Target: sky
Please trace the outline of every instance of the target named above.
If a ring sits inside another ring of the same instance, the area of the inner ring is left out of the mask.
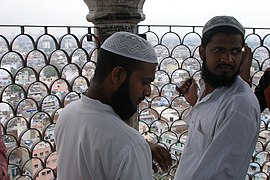
[[[228,15],[233,16],[239,20],[244,27],[270,28],[270,0],[258,0],[254,1],[248,0],[226,0],[222,1],[212,0],[146,0],[144,4],[143,11],[146,17],[146,19],[139,24],[156,25],[187,25],[202,26],[212,17],[218,15]],[[85,0],[0,0],[1,7],[0,14],[0,24],[9,25],[58,25],[69,26],[73,25],[78,26],[85,25],[88,26],[94,25],[86,20],[86,16],[88,13],[88,8],[84,1]]]

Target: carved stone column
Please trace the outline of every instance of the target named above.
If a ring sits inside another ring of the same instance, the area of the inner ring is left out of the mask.
[[[106,38],[115,32],[120,31],[126,31],[134,33],[137,33],[137,24],[141,21],[145,19],[145,16],[142,10],[145,0],[83,0],[87,5],[89,9],[89,13],[86,17],[88,21],[93,23],[96,27],[95,34],[99,39],[101,44]]]
[[[126,31],[138,34],[137,24],[145,19],[145,15],[142,10],[145,0],[84,0],[89,9],[89,13],[86,18],[90,22],[92,22],[95,26],[95,34],[99,39],[101,45],[107,37],[115,32],[122,31]],[[128,124],[134,128],[138,130],[138,124],[137,113],[135,113],[130,119]]]

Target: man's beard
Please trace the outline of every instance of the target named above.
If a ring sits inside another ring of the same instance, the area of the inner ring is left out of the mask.
[[[137,110],[137,106],[134,106],[131,101],[129,94],[130,90],[129,89],[129,80],[127,79],[119,88],[116,92],[114,92],[112,96],[112,100],[110,105],[114,110],[120,117],[123,121],[127,122],[130,118],[136,111]]]
[[[239,73],[240,69],[240,67],[239,67],[237,72],[231,76],[229,76],[225,74],[218,75],[211,73],[206,64],[206,58],[204,58],[202,66],[202,79],[208,84],[214,88],[225,86],[229,86],[233,84],[235,81]]]

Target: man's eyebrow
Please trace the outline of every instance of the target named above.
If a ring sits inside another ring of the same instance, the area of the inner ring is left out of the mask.
[[[151,82],[152,82],[156,79],[153,77],[146,77],[143,79]]]

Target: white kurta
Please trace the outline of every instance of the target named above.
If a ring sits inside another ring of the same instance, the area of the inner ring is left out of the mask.
[[[57,179],[60,180],[152,180],[152,160],[150,148],[148,144],[138,131],[125,124],[113,110],[110,106],[104,104],[97,100],[93,100],[83,95],[81,99],[68,105],[61,111],[60,118],[56,125],[55,132],[55,139],[58,157],[57,168]]]
[[[242,180],[246,178],[247,171],[258,137],[260,122],[260,111],[258,102],[254,94],[248,85],[242,79],[238,77],[235,83],[229,87],[223,87],[215,89],[213,92],[200,100],[196,104],[191,110],[187,117],[187,121],[189,125],[188,134],[188,139],[178,168],[176,173],[175,180]],[[202,89],[198,99],[199,100],[204,89]]]

